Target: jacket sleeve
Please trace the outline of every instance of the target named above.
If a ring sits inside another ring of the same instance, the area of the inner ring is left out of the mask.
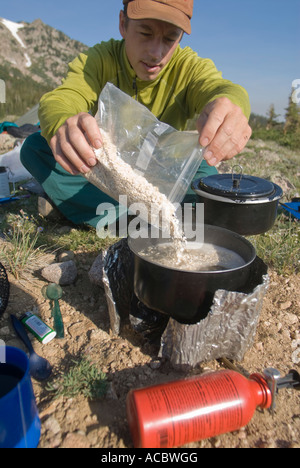
[[[220,97],[226,97],[241,108],[246,117],[249,119],[251,111],[249,97],[247,91],[241,86],[223,78],[222,73],[218,71],[212,60],[208,59],[203,59],[197,56],[192,63],[192,78],[188,87],[188,101],[191,115],[196,114],[200,114],[205,105],[214,100]]]
[[[42,136],[49,142],[61,125],[70,117],[82,112],[88,112],[95,113],[101,88],[101,80],[99,76],[101,68],[101,59],[95,48],[91,48],[87,53],[82,53],[72,62],[69,65],[68,73],[61,86],[43,96],[40,101],[39,112],[39,117]]]

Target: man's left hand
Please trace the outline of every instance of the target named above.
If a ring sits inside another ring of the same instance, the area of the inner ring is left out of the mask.
[[[208,104],[203,110],[197,122],[197,129],[200,135],[199,139],[200,145],[206,148],[204,156],[208,164],[212,166],[216,165],[221,161],[231,159],[243,150],[251,136],[252,132],[247,119],[240,107],[234,104],[227,97],[220,97]]]

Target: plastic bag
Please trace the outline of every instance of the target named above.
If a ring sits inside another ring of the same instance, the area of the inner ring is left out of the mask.
[[[103,152],[99,154],[97,165],[86,176],[93,184],[119,202],[120,196],[125,195],[129,197],[129,203],[139,202],[151,196],[147,190],[150,186],[154,187],[173,204],[181,203],[203,158],[203,151],[198,142],[198,135],[193,132],[186,132],[178,131],[166,124],[161,122],[145,107],[110,83],[108,83],[100,94],[98,111],[96,119],[103,137],[108,136],[115,149],[120,164],[120,170],[115,172],[111,169],[109,160],[110,156],[105,137]],[[150,201],[160,203],[159,199],[154,196]],[[142,183],[145,179],[149,186],[144,188]],[[130,176],[129,169],[133,172],[131,179],[127,180]],[[124,170],[122,174],[121,167],[123,163]],[[139,214],[143,219],[143,213]],[[124,177],[124,184],[121,183]]]

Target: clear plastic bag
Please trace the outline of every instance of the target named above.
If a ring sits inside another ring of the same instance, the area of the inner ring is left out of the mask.
[[[99,152],[97,166],[87,174],[87,178],[99,188],[119,202],[121,196],[127,195],[130,203],[140,202],[148,196],[147,188],[141,188],[144,178],[148,184],[148,187],[153,186],[174,205],[181,203],[203,158],[203,151],[198,142],[198,135],[194,132],[179,131],[160,121],[145,107],[110,83],[108,83],[100,94],[98,111],[96,119],[103,136],[108,136],[118,156],[122,161],[119,172],[111,170],[110,161],[104,162],[111,157],[106,138],[104,138],[104,153]],[[125,180],[129,175],[132,170],[131,180]],[[152,203],[159,202],[154,196]],[[121,183],[124,176],[124,184]],[[123,163],[123,173],[121,168]]]

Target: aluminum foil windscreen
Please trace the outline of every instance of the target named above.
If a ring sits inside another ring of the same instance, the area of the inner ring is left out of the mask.
[[[103,262],[103,280],[109,313],[111,329],[114,334],[119,334],[123,323],[130,323],[133,328],[150,340],[156,340],[160,346],[159,357],[167,358],[174,365],[186,365],[194,367],[199,363],[224,357],[241,362],[245,354],[253,344],[264,299],[269,283],[269,277],[267,273],[267,266],[257,257],[253,266],[250,280],[244,292],[233,292],[221,290],[216,291],[211,308],[207,316],[194,325],[182,324],[165,315],[149,309],[138,301],[134,294],[133,283],[134,260],[126,239],[122,240],[113,245],[105,252]]]

